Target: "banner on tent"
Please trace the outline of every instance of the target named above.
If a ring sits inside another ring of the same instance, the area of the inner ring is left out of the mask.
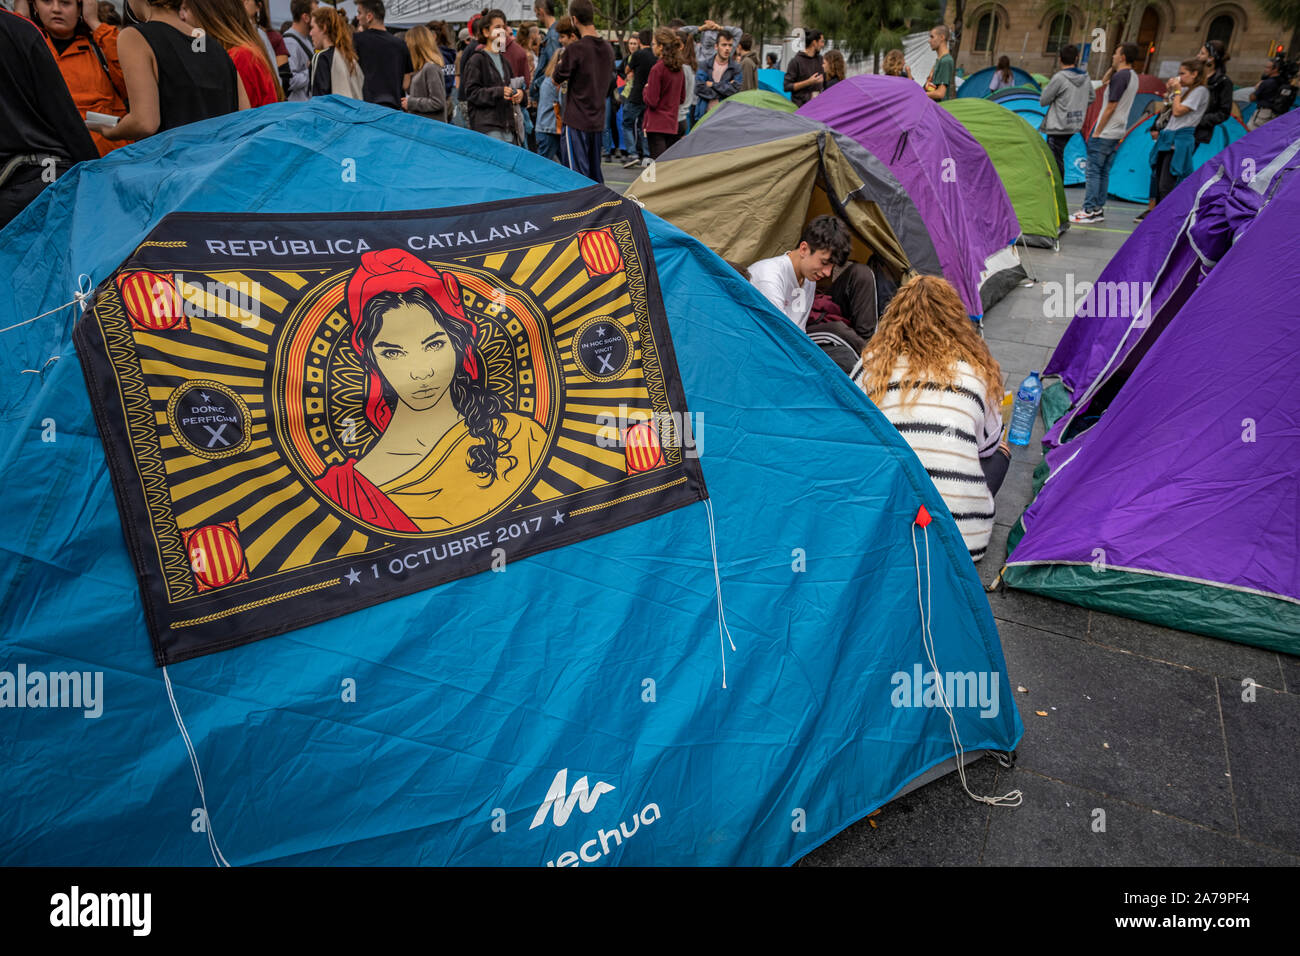
[[[188,659],[303,626],[638,522],[707,497],[658,288],[649,240],[637,205],[594,188],[532,199],[411,213],[265,215],[171,214],[100,289],[75,333],[159,665]]]

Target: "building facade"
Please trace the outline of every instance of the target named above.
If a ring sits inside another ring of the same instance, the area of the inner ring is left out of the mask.
[[[1034,0],[1008,0],[1001,2],[966,0],[957,65],[967,73],[994,65],[1002,54],[1008,56],[1014,67],[1050,75],[1056,67],[1059,47],[1071,42],[1082,47],[1099,28],[1104,30],[1107,54],[1089,62],[1090,73],[1098,77],[1110,64],[1110,53],[1127,34],[1141,48],[1140,69],[1164,78],[1176,74],[1180,60],[1193,56],[1208,38],[1224,41],[1231,59],[1227,70],[1237,84],[1252,84],[1281,46],[1294,56],[1292,31],[1268,19],[1253,1],[1223,2],[1216,0],[1158,0],[1136,7],[1138,22],[1134,33],[1113,12],[1102,16],[1095,12],[1102,4],[1054,5],[1052,9]],[[954,13],[950,2],[946,22],[954,26]],[[1123,0],[1117,0],[1113,7],[1123,8]]]

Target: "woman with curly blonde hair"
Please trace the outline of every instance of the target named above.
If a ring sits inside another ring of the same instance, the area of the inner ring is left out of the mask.
[[[977,331],[955,289],[941,277],[917,276],[905,284],[891,301],[874,334],[864,348],[860,385],[917,454],[952,514],[974,561],[981,560],[987,547],[994,519],[994,497],[1003,480],[1011,456],[1008,446],[1001,441],[1003,384],[1001,369]]]
[[[906,63],[902,49],[892,49],[887,52],[883,60],[882,69],[884,75],[911,77],[910,70]]]

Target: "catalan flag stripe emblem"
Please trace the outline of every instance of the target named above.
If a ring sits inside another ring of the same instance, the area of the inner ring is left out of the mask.
[[[591,275],[602,275],[611,274],[623,268],[622,256],[610,229],[601,229],[581,232],[579,236],[579,248],[584,264]]]
[[[657,432],[648,422],[627,428],[625,440],[625,448],[628,468],[629,472],[644,472],[659,466],[663,461],[661,446]]]
[[[171,277],[148,271],[136,271],[126,275],[119,280],[119,289],[128,315],[134,328],[153,330],[171,329],[184,322],[184,305]]]
[[[186,532],[186,542],[192,569],[200,591],[221,587],[238,580],[246,579],[245,557],[237,535],[237,529],[233,521],[200,527]]]

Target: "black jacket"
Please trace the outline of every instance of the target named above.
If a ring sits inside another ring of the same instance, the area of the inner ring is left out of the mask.
[[[1225,72],[1219,70],[1210,76],[1206,83],[1209,95],[1209,104],[1203,117],[1195,131],[1195,142],[1200,143],[1208,143],[1212,136],[1214,127],[1226,121],[1231,115],[1233,103],[1233,84]]]
[[[514,74],[504,54],[499,55],[504,75],[498,71],[485,47],[479,45],[471,52],[461,68],[461,98],[467,105],[470,128],[480,132],[495,130],[513,134],[515,130],[514,119],[514,105],[505,99],[504,90]]]
[[[0,97],[0,168],[14,155],[52,156],[70,163],[99,159],[99,154],[40,31],[29,20],[0,9],[0,87],[4,92]]]

